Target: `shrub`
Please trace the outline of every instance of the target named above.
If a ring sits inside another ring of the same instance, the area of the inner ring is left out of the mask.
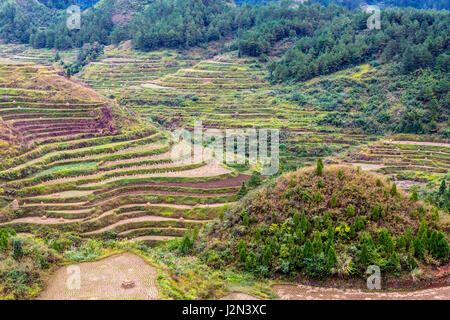
[[[371,220],[376,221],[378,221],[379,220],[381,216],[381,212],[382,210],[380,206],[376,205],[377,206],[373,206],[372,209],[371,216]]]
[[[307,215],[303,212],[301,217],[300,224],[301,229],[304,233],[305,235],[312,230],[312,226],[311,223],[306,216]]]
[[[356,232],[357,232],[361,231],[365,229],[365,221],[363,217],[357,217],[354,222],[353,224]]]
[[[238,245],[238,250],[239,258],[242,263],[245,263],[246,259],[246,252],[247,248],[246,243],[242,240],[241,240]]]
[[[247,193],[247,189],[244,181],[242,181],[242,184],[236,196],[237,200],[239,200],[243,198]]]
[[[281,262],[281,266],[280,268],[282,272],[286,274],[289,273],[290,267],[290,262],[285,260]]]
[[[327,230],[327,240],[332,241],[334,241],[334,237],[335,233],[334,229],[331,224],[329,224]]]
[[[337,227],[336,227],[335,231],[336,231],[340,239],[344,240],[348,240],[349,239],[350,231],[351,231],[350,227],[346,224],[345,223],[341,225]]]
[[[314,237],[313,243],[312,243],[314,251],[315,254],[319,254],[323,252],[323,244],[320,232],[316,231]]]
[[[207,253],[206,261],[208,265],[216,268],[220,268],[223,264],[223,262],[220,253],[215,250],[209,250]]]
[[[401,268],[400,259],[397,253],[394,251],[389,258],[388,263],[388,269],[392,271],[401,271]]]
[[[188,254],[193,247],[193,244],[188,234],[185,234],[181,240],[179,244],[179,250],[181,254]]]
[[[249,218],[247,214],[248,213],[244,213],[243,218],[242,216],[243,225],[247,227],[249,226]]]
[[[390,194],[393,196],[397,195],[397,188],[396,183],[392,183],[394,184],[391,186]]]
[[[328,270],[330,270],[335,267],[335,266],[337,262],[337,258],[336,253],[334,247],[335,246],[330,246],[329,250],[328,248],[327,259],[327,266]]]
[[[407,263],[407,266],[409,270],[414,270],[418,265],[416,261],[413,256],[409,256]]]
[[[373,258],[373,251],[371,247],[366,243],[364,243],[361,247],[360,253],[359,256],[359,261],[361,265],[366,267],[367,266],[371,264],[372,264]]]
[[[387,254],[391,254],[393,252],[394,248],[395,247],[394,242],[388,230],[384,229],[382,229],[378,237],[378,242],[377,240],[378,245],[382,250],[383,252]]]
[[[0,249],[1,249],[5,250],[9,248],[9,232],[5,229],[0,229]]]
[[[417,202],[419,199],[417,191],[414,189],[411,195],[410,200],[413,202]]]
[[[416,237],[413,242],[414,253],[417,258],[422,259],[424,258],[424,255],[426,250],[426,246],[422,238],[418,237]]]
[[[253,171],[251,176],[247,183],[250,188],[254,188],[260,186],[262,182],[262,180],[260,172],[256,171]]]
[[[310,240],[308,239],[307,239],[304,246],[303,253],[303,258],[311,258],[314,254],[314,249],[312,244]]]
[[[404,236],[400,236],[397,241],[397,249],[400,250],[405,250],[407,245],[407,244],[406,240]]]
[[[245,269],[248,271],[253,271],[256,265],[256,257],[255,253],[251,250],[248,254],[246,258],[245,265]]]
[[[350,203],[347,207],[347,208],[346,212],[349,217],[351,217],[355,216],[356,212],[355,211],[355,207],[351,204]]]
[[[273,259],[273,255],[271,247],[269,245],[265,245],[263,248],[262,253],[262,264],[265,266],[270,267]]]
[[[64,257],[69,260],[80,262],[79,261],[93,260],[98,258],[102,253],[102,243],[93,239],[90,239],[79,247],[72,250],[67,251],[64,253]]]
[[[23,258],[24,253],[22,245],[22,242],[20,238],[15,238],[13,241],[13,255],[15,259],[20,259],[22,256]]]
[[[295,212],[293,216],[293,220],[294,226],[298,226],[300,222],[300,218],[298,212]]]
[[[323,172],[324,166],[322,159],[323,158],[319,158],[317,162],[316,169],[316,174],[320,176]]]
[[[331,204],[330,202],[331,208],[335,208],[337,205],[337,198],[335,194],[333,193],[331,197]]]
[[[308,276],[312,278],[318,279],[322,279],[324,278],[329,274],[329,270],[327,266],[327,260],[322,256],[324,255],[315,255],[311,257],[303,259],[304,271],[304,273]]]
[[[314,196],[314,201],[318,203],[322,201],[322,195],[320,191],[317,191]]]
[[[104,235],[106,239],[116,239],[117,237],[117,232],[110,230],[106,230],[108,231],[105,231]]]
[[[282,244],[280,248],[280,252],[279,254],[280,258],[285,259],[289,257],[289,250],[286,244]]]
[[[443,262],[447,262],[448,261],[449,251],[449,247],[448,243],[445,238],[445,235],[441,232],[433,231],[430,238],[430,251],[433,256]]]

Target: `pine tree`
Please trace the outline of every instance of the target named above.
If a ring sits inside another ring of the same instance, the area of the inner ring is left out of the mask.
[[[329,224],[327,230],[327,239],[330,241],[334,241],[335,231],[331,224]]]
[[[314,253],[314,249],[312,244],[310,240],[311,239],[307,239],[304,246],[303,253],[303,258],[309,258],[313,257]]]
[[[411,195],[410,200],[413,202],[417,202],[419,199],[417,191],[414,189]]]
[[[323,244],[321,236],[319,232],[315,232],[314,239],[312,245],[313,243],[314,252],[315,254],[319,254],[323,252]]]
[[[251,176],[247,183],[249,187],[250,188],[254,188],[262,184],[262,180],[260,172],[256,171],[253,171]]]
[[[265,266],[270,267],[273,259],[273,254],[270,246],[268,245],[267,245],[263,247],[262,254],[262,264]]]
[[[253,271],[256,265],[256,256],[252,249],[251,249],[246,258],[245,265],[245,269],[248,271]]]
[[[371,262],[370,248],[369,247],[366,243],[364,243],[361,248],[359,260],[360,260],[361,265],[366,266],[368,266]]]
[[[336,253],[334,247],[335,246],[331,246],[328,250],[327,257],[327,262],[326,267],[327,265],[328,270],[330,270],[335,267],[335,266],[337,262],[337,258]]]
[[[244,213],[243,218],[242,216],[243,221],[243,225],[247,227],[249,226],[249,218],[247,214],[248,213]]]
[[[244,241],[242,240],[241,240],[238,245],[238,250],[239,258],[242,263],[245,263],[246,259],[246,253],[247,247]]]
[[[378,246],[382,248],[383,252],[390,254],[392,253],[395,247],[394,242],[388,230],[384,229],[380,232],[378,239]]]
[[[4,250],[9,248],[9,234],[7,230],[5,229],[0,229],[0,249],[2,249]]]
[[[348,216],[351,217],[355,216],[356,212],[355,211],[355,207],[351,204],[350,203],[347,207],[347,210],[346,211]]]
[[[13,240],[13,255],[15,259],[20,259],[24,254],[21,239],[19,238],[17,238]]]
[[[243,180],[240,188],[236,196],[237,199],[239,200],[243,198],[247,193],[247,189],[244,181]]]
[[[422,240],[422,238],[416,237],[413,242],[414,253],[416,258],[422,259],[424,258],[425,250],[426,252],[426,247]]]
[[[393,271],[401,271],[401,268],[400,259],[397,253],[394,251],[389,258],[388,262],[389,268]]]
[[[316,174],[320,176],[323,172],[324,166],[322,159],[323,158],[319,158],[317,162],[316,169]]]
[[[442,180],[439,190],[438,194],[441,196],[442,194],[443,196],[446,190],[446,184],[445,180],[446,179]]]
[[[331,208],[335,208],[337,205],[337,198],[335,194],[333,193],[331,197],[331,204],[330,202]]]
[[[396,183],[393,183],[392,188],[391,186],[390,194],[393,196],[397,195],[397,188]]]

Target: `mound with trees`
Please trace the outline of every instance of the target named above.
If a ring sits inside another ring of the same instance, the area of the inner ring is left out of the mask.
[[[221,220],[208,225],[196,246],[206,263],[218,267],[232,266],[265,277],[270,277],[285,274],[295,277],[301,275],[314,279],[323,279],[329,277],[364,277],[369,265],[378,265],[384,274],[401,276],[410,272],[417,273],[419,269],[431,270],[449,261],[448,228],[441,224],[438,210],[417,200],[416,196],[399,191],[395,184],[390,184],[382,176],[362,171],[358,168],[334,165],[325,167],[320,159],[315,167],[304,168],[266,183],[260,188],[250,193],[237,204],[225,212]]]

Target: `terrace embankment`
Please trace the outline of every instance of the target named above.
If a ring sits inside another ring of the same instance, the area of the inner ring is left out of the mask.
[[[6,142],[9,149],[17,150],[2,160],[0,170],[0,197],[9,205],[2,209],[0,217],[1,226],[13,227],[17,230],[31,233],[53,229],[78,232],[87,237],[93,235],[104,238],[118,237],[148,241],[166,240],[182,236],[187,229],[216,217],[226,204],[235,201],[235,196],[240,186],[249,177],[216,163],[197,162],[171,159],[173,143],[167,134],[137,118],[132,120],[125,109],[110,102],[95,92],[57,75],[51,69],[31,64],[0,65],[0,90],[5,93],[0,100],[0,110],[5,136],[16,136]],[[108,61],[112,63],[124,63],[128,61]]]

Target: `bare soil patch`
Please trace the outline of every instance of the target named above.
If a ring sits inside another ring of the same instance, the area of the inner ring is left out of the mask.
[[[350,163],[350,165],[357,167],[361,167],[361,169],[365,171],[376,170],[380,169],[385,167],[385,166],[377,164],[358,163]]]
[[[80,268],[81,284],[80,289],[68,289],[67,283],[69,276],[74,275],[70,271],[68,266],[61,268],[50,278],[47,289],[37,298],[43,300],[121,300],[125,299],[146,300],[157,300],[158,292],[155,282],[157,271],[139,256],[129,253],[125,253],[106,258],[98,261],[82,263],[75,265]],[[126,281],[133,281],[135,286],[127,289],[122,287],[122,283]]]
[[[450,143],[429,142],[411,141],[391,141],[387,140],[386,143],[393,144],[413,145],[434,146],[445,147],[449,147],[450,149]]]
[[[233,292],[219,299],[222,300],[262,300],[258,298],[245,293],[239,292]]]
[[[301,285],[276,285],[272,287],[281,300],[450,300],[450,286],[416,291],[400,291],[396,292],[392,291],[385,291],[371,292],[360,290],[344,290],[333,288],[313,287]]]

